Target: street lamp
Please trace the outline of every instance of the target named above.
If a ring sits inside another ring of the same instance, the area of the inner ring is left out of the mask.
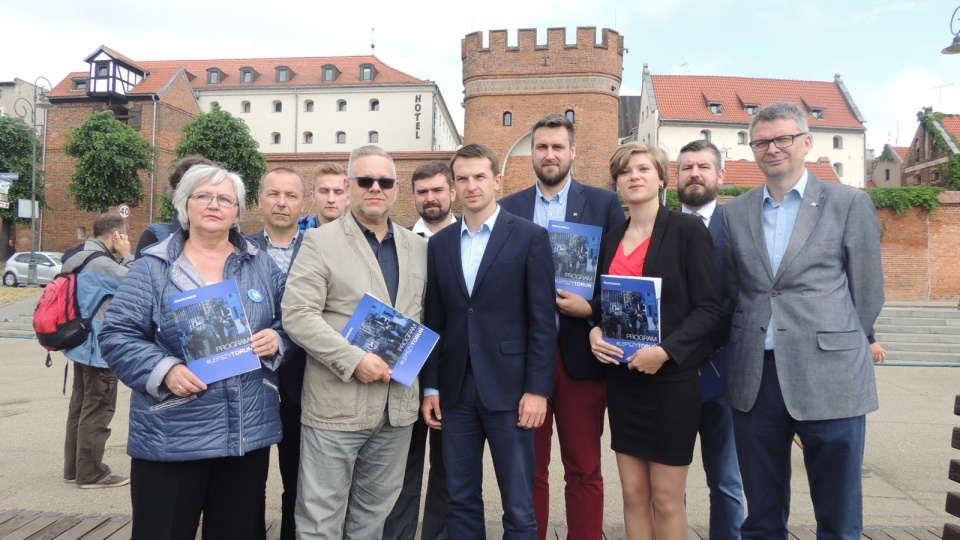
[[[36,175],[37,153],[37,110],[45,111],[54,107],[39,86],[41,79],[52,89],[53,85],[47,78],[41,76],[36,79],[33,86],[33,98],[32,105],[26,98],[18,98],[14,104],[15,112],[19,116],[18,125],[23,126],[25,117],[29,112],[33,133],[31,138],[32,144],[31,179],[31,204],[30,209],[31,231],[31,254],[28,265],[28,277],[27,282],[28,286],[37,286],[36,224]],[[44,129],[46,129],[46,121],[44,121]]]
[[[949,55],[960,53],[960,26],[956,29],[953,27],[958,20],[957,15],[960,10],[959,6],[953,13],[950,23],[950,29],[954,37],[951,45],[942,49],[942,54]]]

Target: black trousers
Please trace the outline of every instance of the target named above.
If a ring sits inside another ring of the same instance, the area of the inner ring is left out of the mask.
[[[279,468],[283,489],[281,500],[281,529],[280,540],[295,540],[296,536],[295,521],[294,517],[296,504],[300,463],[301,415],[301,408],[300,403],[285,397],[280,401],[280,414],[283,432],[283,439],[277,444]]]
[[[266,482],[269,466],[269,446],[240,456],[178,462],[160,462],[133,458],[131,465],[131,495],[133,514],[133,540],[194,540],[202,513],[203,519],[202,537],[206,540],[265,540],[265,510]]]

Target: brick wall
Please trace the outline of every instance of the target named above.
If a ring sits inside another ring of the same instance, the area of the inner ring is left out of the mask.
[[[941,206],[934,212],[929,214],[922,209],[912,209],[902,216],[897,216],[892,210],[882,209],[877,212],[881,227],[886,300],[891,301],[927,301],[952,302],[960,299],[960,274],[957,270],[957,262],[960,258],[960,192],[946,192],[941,195]]]

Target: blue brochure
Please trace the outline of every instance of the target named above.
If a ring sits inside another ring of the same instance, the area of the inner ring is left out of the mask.
[[[602,275],[600,280],[603,340],[625,351],[622,363],[640,349],[658,346],[661,340],[660,327],[660,304],[661,278]]]
[[[556,288],[577,294],[587,299],[593,298],[602,231],[602,227],[592,225],[559,221],[549,221],[547,226],[554,260]]]
[[[351,344],[381,357],[393,370],[392,379],[408,387],[413,385],[420,371],[439,339],[438,334],[403,314],[369,294],[365,294],[344,329],[343,334]]]
[[[180,337],[183,355],[189,369],[207,384],[261,368],[261,361],[252,350],[250,329],[235,279],[222,282],[171,295],[169,301]]]

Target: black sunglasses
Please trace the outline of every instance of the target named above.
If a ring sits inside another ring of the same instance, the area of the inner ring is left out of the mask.
[[[350,177],[350,180],[356,181],[359,187],[365,189],[371,188],[375,182],[378,183],[381,189],[389,189],[393,188],[397,180],[393,178],[354,177]]]

